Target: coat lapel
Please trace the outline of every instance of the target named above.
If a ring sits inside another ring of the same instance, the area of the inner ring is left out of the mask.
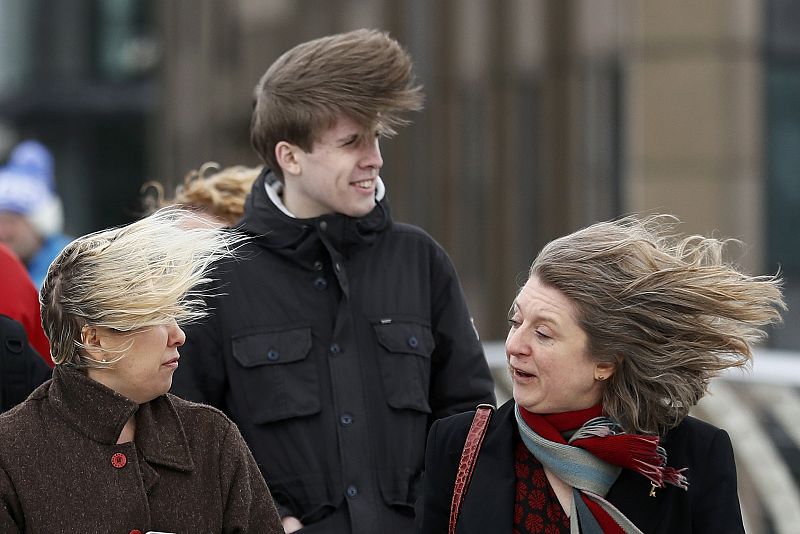
[[[148,463],[153,463],[184,472],[191,472],[194,468],[190,446],[179,417],[168,394],[157,398],[152,401],[141,406],[137,419],[137,435],[136,442],[139,449]]]
[[[655,532],[669,506],[665,506],[665,502],[671,499],[674,491],[683,491],[673,487],[655,488],[656,497],[649,496],[652,488],[650,481],[638,473],[624,469],[608,494],[606,499],[610,502],[643,532]]]

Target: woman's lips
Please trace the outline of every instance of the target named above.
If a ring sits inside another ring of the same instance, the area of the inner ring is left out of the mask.
[[[161,365],[173,368],[177,368],[179,364],[178,362],[179,358],[180,357],[176,357],[168,361]]]
[[[535,374],[524,371],[510,364],[509,365],[509,369],[513,379],[520,381],[526,381],[524,382],[530,381],[535,378],[537,378]]]

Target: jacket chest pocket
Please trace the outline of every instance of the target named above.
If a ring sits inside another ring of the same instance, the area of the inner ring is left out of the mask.
[[[428,397],[429,393],[431,369],[431,358],[435,345],[433,336],[430,328],[422,324],[412,322],[390,321],[383,319],[372,324],[380,347],[379,362],[382,380],[388,405],[398,409],[410,409],[426,413],[431,413]]]
[[[253,420],[257,425],[314,414],[320,411],[319,386],[317,371],[313,361],[308,357],[312,344],[311,329],[306,327],[284,330],[254,333],[237,336],[232,339],[232,354],[239,367],[240,385],[244,390]]]

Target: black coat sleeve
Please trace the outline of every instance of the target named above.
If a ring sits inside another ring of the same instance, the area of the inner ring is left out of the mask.
[[[708,448],[708,456],[704,461],[705,471],[701,482],[703,487],[698,493],[699,497],[693,506],[692,517],[692,532],[723,532],[735,534],[739,533],[744,534],[744,530],[737,490],[737,479],[734,455],[730,438],[725,430],[717,429]]]
[[[435,350],[432,356],[432,372],[430,394],[431,416],[432,420],[474,409],[480,403],[495,404],[494,383],[478,335],[468,311],[466,301],[454,267],[444,251],[438,246],[431,275],[436,291],[432,305],[433,315],[433,330],[435,338]]]

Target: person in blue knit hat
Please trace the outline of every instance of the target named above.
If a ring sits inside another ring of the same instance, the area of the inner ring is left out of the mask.
[[[10,247],[25,265],[35,285],[40,287],[51,262],[71,239],[62,234],[63,222],[63,207],[55,189],[53,170],[53,157],[47,148],[37,141],[29,140],[20,143],[12,151],[7,165],[0,168],[0,241]]]

